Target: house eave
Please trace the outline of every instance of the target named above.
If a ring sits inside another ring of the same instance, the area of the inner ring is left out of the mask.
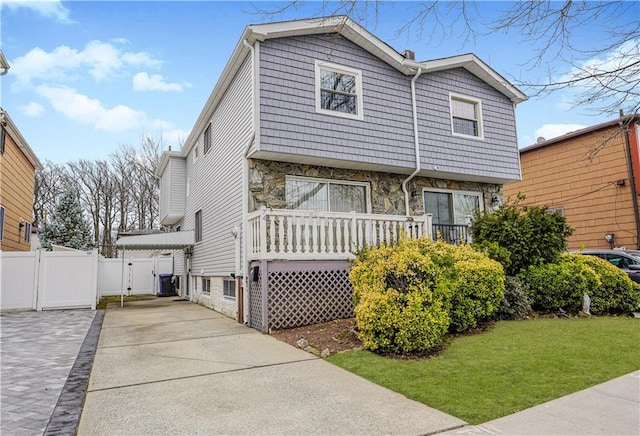
[[[0,107],[0,121],[4,126],[7,132],[36,171],[43,168],[41,163],[27,142],[18,129],[9,115],[4,109]]]
[[[506,96],[514,103],[518,104],[529,99],[526,95],[498,73],[486,64],[474,54],[470,53],[456,56],[426,61],[420,63],[423,67],[424,73],[434,72],[458,68],[463,68],[482,80]]]
[[[182,158],[182,153],[177,151],[164,151],[161,156],[156,170],[153,175],[158,179],[161,178],[165,171],[171,158]]]

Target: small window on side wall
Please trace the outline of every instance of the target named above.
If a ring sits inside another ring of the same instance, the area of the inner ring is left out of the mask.
[[[200,210],[196,212],[195,217],[195,241],[198,242],[202,240],[202,210]]]
[[[236,297],[236,281],[233,279],[224,279],[223,284],[223,296],[226,298],[235,299]]]
[[[210,288],[211,280],[208,278],[202,278],[202,292],[208,294],[210,294]]]
[[[5,149],[5,145],[6,133],[5,127],[2,125],[0,125],[0,154],[4,153]]]
[[[31,223],[27,222],[25,222],[24,229],[24,238],[23,238],[25,243],[29,243],[30,242],[31,232]]]
[[[482,109],[480,100],[465,96],[450,94],[450,103],[451,117],[452,133],[457,136],[472,137],[479,139],[483,139]]]
[[[206,154],[209,150],[211,146],[211,124],[209,124],[205,130],[204,134],[203,143],[204,143],[203,148],[203,153]]]
[[[0,241],[4,240],[3,239],[4,230],[5,214],[5,208],[1,206],[0,207]]]
[[[363,97],[361,71],[346,67],[316,60],[315,63],[316,87],[316,112],[361,120],[363,119]]]

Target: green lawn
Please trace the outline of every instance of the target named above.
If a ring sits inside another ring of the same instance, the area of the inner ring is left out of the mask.
[[[538,319],[522,321],[500,321],[491,331],[481,334],[456,338],[444,352],[436,357],[419,360],[402,360],[383,357],[364,350],[340,353],[326,359],[334,364],[415,400],[474,424],[485,422],[583,389],[640,369],[640,320],[626,317],[599,317],[587,319]]]

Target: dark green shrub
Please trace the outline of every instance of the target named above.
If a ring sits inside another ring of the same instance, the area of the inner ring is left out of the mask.
[[[600,286],[600,279],[593,269],[583,262],[568,261],[561,259],[556,263],[530,266],[521,276],[526,282],[530,288],[529,292],[534,309],[549,311],[556,311],[560,309],[570,312],[578,312],[582,307],[584,293],[588,294]]]
[[[640,304],[640,290],[631,280],[625,272],[604,259],[599,258],[595,256],[581,255],[566,255],[561,259],[565,262],[576,262],[588,265],[598,276],[600,280],[600,286],[587,292],[591,301],[590,312],[595,315],[602,314],[627,314],[637,309]]]
[[[504,265],[506,274],[513,276],[533,265],[541,265],[555,261],[560,254],[566,250],[566,238],[572,234],[573,230],[567,223],[565,218],[557,213],[548,213],[547,208],[537,206],[528,208],[505,204],[496,212],[486,212],[477,216],[470,227],[475,243],[483,246],[487,243],[495,243],[509,251],[510,264]]]
[[[505,286],[504,297],[493,316],[494,319],[501,320],[517,320],[523,318],[532,311],[531,300],[529,296],[529,286],[521,278],[510,276],[505,277]]]
[[[496,242],[492,242],[485,240],[481,242],[473,242],[472,247],[477,250],[483,252],[488,255],[491,259],[495,260],[502,264],[503,268],[506,270],[510,269],[511,263],[511,256],[509,250],[501,246]]]

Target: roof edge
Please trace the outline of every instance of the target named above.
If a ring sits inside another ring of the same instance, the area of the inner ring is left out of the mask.
[[[521,154],[551,145],[566,140],[581,136],[611,127],[617,125],[621,125],[621,123],[631,123],[635,121],[640,121],[640,114],[632,114],[601,123],[578,130],[534,144],[524,147],[519,150],[520,154]]]
[[[0,121],[13,139],[18,147],[20,149],[27,159],[36,170],[39,170],[43,168],[42,164],[29,145],[7,112],[0,106]]]

